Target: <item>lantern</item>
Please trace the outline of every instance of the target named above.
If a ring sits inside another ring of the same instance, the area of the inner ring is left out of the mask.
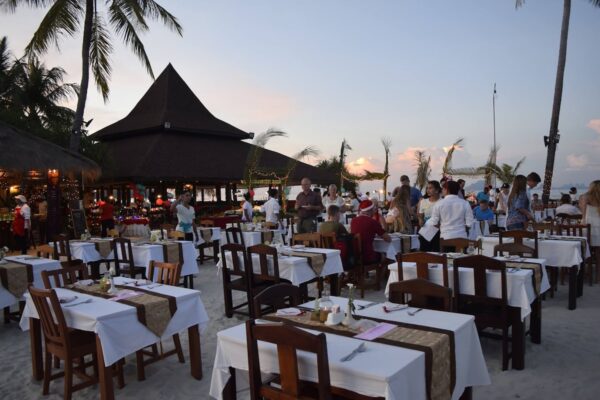
[[[59,171],[56,169],[49,169],[48,172],[48,180],[50,184],[54,186],[58,185],[59,181]]]

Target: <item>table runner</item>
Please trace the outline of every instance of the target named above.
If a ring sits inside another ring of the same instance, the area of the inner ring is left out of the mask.
[[[201,236],[205,243],[211,243],[212,241],[212,229],[201,229],[200,232]]]
[[[325,263],[326,259],[326,255],[322,253],[316,253],[296,251],[292,251],[290,255],[292,256],[306,258],[310,267],[314,272],[317,276],[321,276]]]
[[[120,285],[115,286],[120,289],[126,289],[142,293],[141,295],[117,301],[136,308],[138,321],[146,327],[157,336],[161,337],[163,333],[177,309],[176,301],[175,297],[142,289],[138,287]],[[90,286],[74,285],[66,286],[71,290],[98,297],[109,299],[113,296],[100,289],[100,284],[95,284]]]
[[[266,231],[261,231],[261,242],[264,243],[268,242],[271,243],[273,242],[273,238],[274,236],[273,232],[269,230],[264,230]]]
[[[94,243],[96,249],[103,259],[107,259],[110,254],[112,250],[111,245],[111,241],[105,240],[91,240],[92,243]]]
[[[18,299],[20,299],[27,290],[30,283],[34,282],[33,273],[33,267],[29,264],[11,261],[0,265],[0,279],[2,286]]]
[[[396,325],[396,327],[385,334],[373,340],[375,342],[421,351],[425,354],[426,364],[426,380],[428,400],[446,400],[451,399],[456,380],[455,347],[454,332],[441,329],[361,316],[360,318]],[[310,312],[295,316],[278,316],[274,314],[270,314],[261,318],[271,321],[289,323],[295,326],[348,337],[354,337],[359,332],[343,325],[327,326],[320,322],[311,320]]]
[[[163,247],[164,258],[165,262],[177,264],[182,262],[184,260],[180,260],[180,253],[179,249],[180,243],[174,242],[168,242],[166,243],[161,243]]]

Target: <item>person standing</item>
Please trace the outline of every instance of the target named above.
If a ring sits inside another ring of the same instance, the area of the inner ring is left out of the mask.
[[[181,194],[177,200],[171,204],[170,208],[171,212],[176,212],[178,220],[176,230],[185,233],[185,240],[189,241],[198,240],[197,235],[197,231],[195,221],[195,209],[190,205],[191,197],[191,192],[187,191]]]
[[[398,194],[393,199],[390,205],[390,209],[385,220],[389,232],[396,232],[406,234],[411,234],[413,230],[410,209],[410,189],[406,186],[399,187]]]
[[[404,186],[408,186],[410,189],[410,208],[411,206],[413,212],[416,211],[416,207],[418,203],[422,196],[422,194],[420,190],[415,187],[411,186],[410,185],[410,180],[408,176],[406,175],[402,175],[400,179],[401,185]]]
[[[277,189],[272,188],[268,190],[269,199],[261,206],[261,212],[265,213],[265,222],[273,225],[277,226],[279,222],[281,206],[277,200],[277,196],[278,192]]]
[[[305,177],[301,181],[302,191],[297,195],[296,199],[295,208],[298,214],[297,233],[308,233],[315,232],[317,227],[316,218],[322,209],[321,195],[311,190],[311,183],[310,179]]]
[[[101,212],[101,237],[107,237],[107,231],[115,228],[114,217],[114,205],[112,199],[105,199],[101,207],[100,206]]]
[[[430,223],[435,226],[439,226],[441,239],[468,238],[467,231],[467,227],[471,227],[474,220],[471,208],[467,201],[458,197],[460,187],[458,183],[454,181],[447,181],[444,187],[443,192],[444,196],[443,200],[437,202],[433,208]]]
[[[21,254],[27,254],[28,246],[28,239],[31,227],[31,210],[27,203],[27,198],[23,195],[14,196],[17,204],[15,211],[13,223],[12,227],[17,249],[21,250]]]
[[[433,208],[441,199],[442,189],[438,181],[433,180],[428,182],[426,190],[428,198],[422,198],[418,207],[418,217],[420,226],[424,226],[427,221],[431,218],[432,214]],[[423,236],[419,235],[420,247],[420,251],[439,251],[440,232],[438,231],[430,241],[426,240]]]
[[[584,223],[590,225],[590,235],[591,239],[590,248],[591,246],[595,255],[596,272],[596,282],[600,281],[600,180],[596,180],[591,183],[587,192],[587,193],[579,197],[579,203],[583,216]]]
[[[518,175],[514,178],[511,191],[508,200],[507,230],[521,230],[525,229],[528,220],[534,220],[534,219],[530,211],[531,207],[530,204],[530,200],[527,194],[528,178],[522,175]]]
[[[464,188],[466,184],[466,181],[463,179],[458,179],[457,182],[459,184],[459,188],[458,197],[462,199],[465,199],[466,196]]]
[[[339,210],[338,209],[339,222],[343,222],[342,220],[344,215],[342,214],[345,210],[345,202],[343,198],[337,194],[337,187],[334,183],[328,186],[328,196],[323,196],[322,201],[323,206],[326,211],[329,210],[329,206],[333,205],[337,206]]]
[[[242,222],[246,222],[249,223],[253,221],[253,207],[251,201],[251,196],[249,192],[244,194],[244,200],[242,204],[242,216],[241,218]]]
[[[526,178],[526,186],[527,184],[526,191],[527,198],[529,201],[529,207],[530,205],[529,211],[531,212],[532,191],[541,181],[541,177],[535,172],[531,172]]]

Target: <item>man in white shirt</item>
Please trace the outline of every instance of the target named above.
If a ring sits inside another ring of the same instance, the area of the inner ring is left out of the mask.
[[[460,187],[458,183],[454,181],[447,181],[443,189],[444,199],[435,203],[432,212],[432,216],[429,222],[435,226],[439,226],[440,230],[440,239],[468,238],[466,227],[471,227],[474,220],[473,213],[469,204],[466,200],[460,199],[458,195]]]
[[[532,211],[532,206],[531,208],[532,202],[532,190],[537,187],[537,186],[541,181],[541,177],[535,172],[531,172],[527,177],[527,198],[529,199],[530,209],[529,211]]]
[[[261,207],[261,212],[265,213],[265,221],[274,224],[278,225],[280,210],[280,206],[276,198],[278,193],[277,189],[271,188],[268,192],[269,198]]]

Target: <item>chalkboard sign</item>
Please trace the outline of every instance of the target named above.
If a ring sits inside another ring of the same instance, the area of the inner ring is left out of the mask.
[[[87,229],[87,223],[85,213],[81,208],[77,210],[71,210],[71,215],[73,224],[74,238],[79,239],[83,233],[84,234]]]

